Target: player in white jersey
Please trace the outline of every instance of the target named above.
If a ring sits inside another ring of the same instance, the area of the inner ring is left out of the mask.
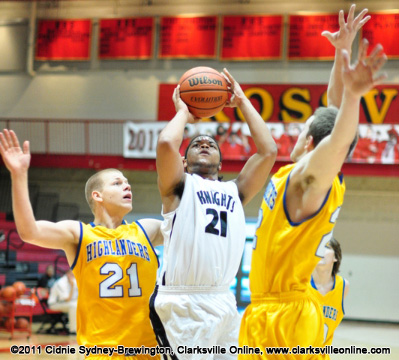
[[[245,218],[243,208],[263,187],[275,160],[276,154],[276,146],[266,124],[232,76],[225,69],[224,73],[228,80],[232,96],[226,106],[237,107],[243,112],[258,151],[247,162],[237,178],[231,181],[220,182],[218,174],[221,169],[221,154],[217,143],[211,136],[201,135],[193,138],[188,147],[183,161],[178,151],[186,124],[200,120],[189,113],[188,108],[180,98],[179,87],[174,90],[173,99],[177,113],[159,135],[157,151],[158,184],[162,199],[164,221],[161,227],[165,239],[163,265],[156,289],[150,300],[150,317],[160,346],[172,347],[176,358],[183,359],[192,358],[195,352],[197,358],[210,358],[227,357],[236,358],[236,354],[229,354],[229,347],[238,344],[238,333],[240,320],[234,295],[228,289],[237,272],[241,259],[245,241]],[[207,347],[210,353],[197,353]]]

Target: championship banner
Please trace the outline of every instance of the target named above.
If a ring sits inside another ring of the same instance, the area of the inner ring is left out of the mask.
[[[319,14],[315,15],[289,15],[289,34],[287,54],[289,60],[334,60],[335,49],[331,44],[321,33],[325,30],[332,32],[339,31],[338,16],[335,14]]]
[[[267,16],[246,15],[248,16],[223,16],[222,39],[220,58],[223,60],[272,60],[281,59],[282,53],[283,15]]]
[[[91,20],[39,20],[38,25],[36,43],[36,51],[35,60],[90,60]]]
[[[239,122],[230,123],[204,122],[186,125],[179,153],[183,156],[191,138],[197,134],[210,134],[217,140],[222,154],[223,161],[230,160],[246,160],[257,151],[247,124]],[[386,124],[377,125],[359,124],[359,139],[356,147],[349,157],[346,162],[353,163],[382,164],[399,164],[399,125]],[[139,158],[156,159],[156,145],[159,134],[168,122],[160,122],[124,123],[124,158]],[[267,124],[278,148],[277,161],[290,161],[290,155],[304,126],[304,123],[281,123],[271,122]]]
[[[153,55],[154,22],[154,18],[149,17],[143,18],[104,19],[100,20],[99,52],[98,59],[150,59]]]
[[[362,29],[362,38],[366,38],[369,42],[369,52],[379,43],[383,45],[385,54],[390,58],[399,58],[399,11],[394,12],[387,12],[369,13],[371,16],[371,20],[366,23]]]
[[[161,17],[160,43],[159,54],[159,58],[216,58],[217,36],[217,30],[218,20],[217,16],[203,16],[201,17]]]
[[[286,123],[295,122],[305,122],[313,113],[318,106],[327,106],[327,85],[303,84],[287,85],[289,84],[270,84],[265,85],[259,84],[254,85],[244,84],[240,84],[245,94],[249,98],[264,120],[268,122],[282,122]],[[360,122],[372,124],[399,124],[399,85],[379,85],[362,97],[360,109]],[[160,84],[158,103],[158,120],[165,121],[172,119],[175,114],[175,110],[172,98],[173,91],[176,86],[175,84]],[[244,121],[242,114],[239,110],[232,108],[224,108],[223,110],[210,119],[204,119],[210,121],[225,122]]]

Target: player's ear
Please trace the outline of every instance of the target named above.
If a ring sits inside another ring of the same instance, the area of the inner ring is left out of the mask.
[[[182,160],[185,173],[187,169],[187,159],[182,156]]]
[[[309,135],[306,139],[305,145],[305,149],[308,151],[312,150],[314,147],[314,140],[312,135]]]
[[[101,192],[95,190],[95,191],[92,192],[92,197],[94,201],[99,202],[103,202],[103,200]]]

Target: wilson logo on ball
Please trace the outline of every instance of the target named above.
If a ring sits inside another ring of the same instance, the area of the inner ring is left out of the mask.
[[[204,85],[216,85],[223,86],[223,82],[220,80],[208,78],[207,76],[202,76],[204,77],[199,77],[188,79],[189,85],[191,87],[199,85],[199,84]]]

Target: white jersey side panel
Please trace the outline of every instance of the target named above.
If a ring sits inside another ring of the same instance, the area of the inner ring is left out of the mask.
[[[187,174],[181,202],[176,210],[167,214],[163,214],[164,220],[161,229],[164,236],[164,250],[162,271],[158,283],[168,286],[229,286],[237,273],[244,247],[246,234],[245,227],[245,216],[236,185],[233,181],[225,182],[206,180],[197,175]]]

